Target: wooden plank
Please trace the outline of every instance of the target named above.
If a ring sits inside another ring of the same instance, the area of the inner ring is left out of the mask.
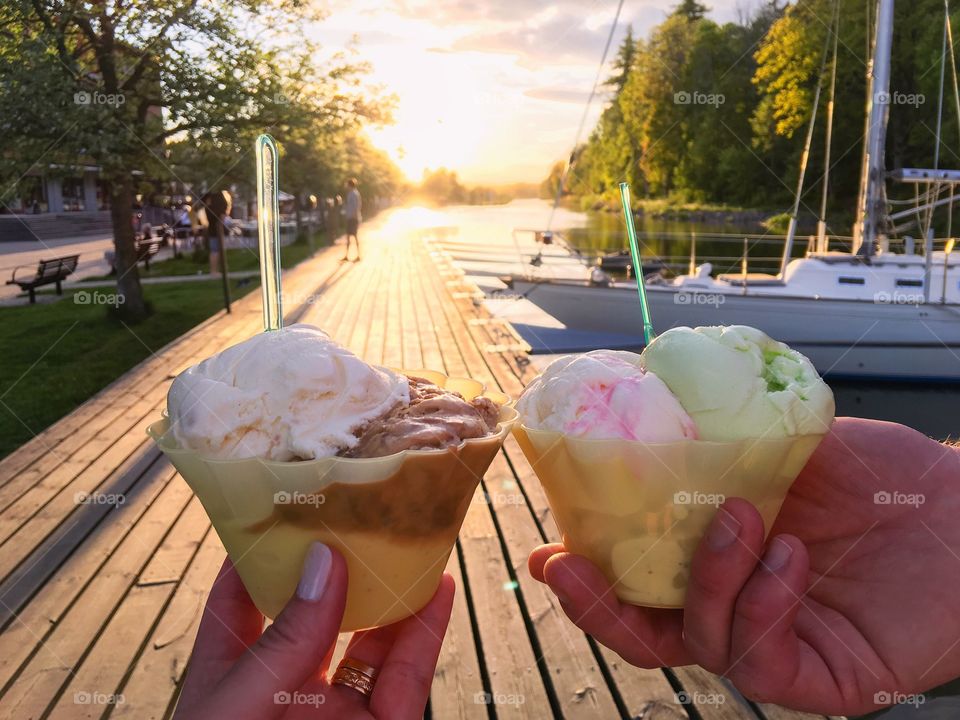
[[[191,497],[189,489],[182,483],[170,483],[136,526],[136,533],[128,535],[117,551],[107,570],[97,575],[43,640],[42,645],[20,670],[14,682],[5,688],[3,700],[16,717],[38,717],[60,690],[134,582],[137,576],[185,508]]]
[[[537,666],[535,653],[530,643],[514,590],[513,581],[506,565],[488,508],[484,502],[474,502],[468,511],[461,533],[464,570],[469,582],[483,649],[483,662],[490,680],[491,701],[497,714],[539,719],[546,716],[551,705],[547,690]]]
[[[461,570],[457,548],[450,557],[446,570],[454,576],[457,586],[451,618],[444,640],[434,677],[430,700],[431,720],[482,720],[487,717],[487,701],[489,697],[483,683],[468,603],[466,583]]]
[[[614,653],[604,648],[600,653],[606,662],[606,671],[616,683],[615,693],[631,715],[647,717],[644,713],[657,712],[652,717],[662,716],[666,718],[685,717],[686,713],[677,701],[676,694],[662,671],[636,668],[625,663]],[[509,437],[505,444],[505,451],[515,467],[520,469],[520,476],[512,478],[518,485],[517,489],[507,488],[524,498],[524,503],[530,502],[529,510],[540,529],[539,536],[530,534],[524,543],[527,552],[541,541],[559,541],[559,535],[541,486],[529,464],[523,456],[513,438]],[[496,378],[502,390],[516,397],[523,386],[500,356],[484,353],[482,358],[492,368],[496,368]],[[470,330],[461,313],[460,317],[461,333]],[[488,474],[487,478],[496,484],[498,475]],[[498,509],[498,517],[510,511]],[[513,524],[505,521],[504,527],[510,529]],[[467,343],[466,339],[460,339],[460,343]],[[529,577],[524,569],[522,576]],[[434,287],[439,289],[439,285],[434,281]]]
[[[739,720],[743,718],[759,718],[751,704],[726,680],[696,665],[671,668],[672,673],[683,688],[684,702],[695,709],[703,720]]]
[[[166,712],[176,695],[190,656],[206,599],[225,556],[225,552],[215,532],[208,532],[153,631],[145,647],[133,663],[129,676],[117,691],[123,694],[125,702],[114,709],[110,720],[152,720],[166,717]]]
[[[758,707],[762,716],[766,720],[824,720],[825,716],[816,714],[805,713],[770,704],[759,704]]]
[[[176,482],[172,468],[159,464],[150,470],[160,475],[157,482],[146,482],[147,491],[135,495],[108,523],[103,523],[79,546],[84,552],[74,552],[28,603],[22,607],[7,595],[0,595],[0,602],[18,613],[15,620],[0,635],[0,689],[7,684],[51,627],[57,624],[66,610],[85,587],[93,576],[111,562],[113,552],[152,504],[170,481]]]
[[[92,530],[111,513],[116,512],[113,505],[85,505],[67,521],[53,524],[53,529],[45,534],[40,542],[39,533],[46,532],[48,528],[44,528],[26,537],[23,547],[32,549],[21,554],[10,551],[0,555],[0,562],[6,573],[0,588],[0,597],[4,598],[4,605],[0,607],[0,628],[8,623],[15,607],[31,596],[59,567]],[[157,450],[130,459],[112,474],[111,491],[123,496],[125,505],[141,492],[150,492],[142,480],[148,483],[153,482],[154,473],[149,470],[160,457]],[[29,525],[27,531],[36,529]]]
[[[539,670],[536,655],[524,621],[518,589],[500,545],[489,507],[480,495],[475,495],[461,532],[464,571],[471,588],[471,596],[483,650],[483,661],[490,683],[488,698],[496,714],[518,715],[522,717],[543,717],[547,708],[552,707],[551,695]],[[453,343],[443,346],[445,363],[462,366],[470,349]],[[459,348],[461,358],[455,358]]]
[[[384,351],[384,364],[391,367],[402,367],[404,362],[402,346],[399,340],[402,336],[402,327],[400,317],[400,311],[398,299],[399,293],[399,279],[396,272],[391,272],[386,283],[389,298],[385,320],[385,331],[386,343]]]
[[[514,475],[501,454],[494,462],[484,480],[493,511],[509,553],[528,621],[536,633],[535,643],[538,649],[538,658],[551,679],[562,711],[566,717],[612,716],[618,713],[616,700],[608,687],[602,669],[595,661],[585,636],[567,621],[554,597],[545,586],[532,580],[525,568],[527,553],[543,539],[535,523]],[[489,370],[482,356],[469,350],[472,344],[461,319],[460,327],[451,327],[454,337],[459,333],[459,344],[465,355],[473,357],[473,361],[466,359],[470,377],[484,376]]]
[[[129,591],[88,653],[77,667],[48,718],[77,718],[77,710],[96,712],[103,703],[77,703],[78,700],[106,697],[108,705],[125,704],[126,697],[120,690],[124,677],[146,643],[160,615],[176,588],[177,584],[210,527],[202,507],[197,499],[193,498],[134,585]],[[149,577],[172,576],[175,580],[162,582],[144,580]],[[184,546],[190,549],[188,555],[183,552]]]
[[[524,497],[504,456],[500,453],[484,477],[486,494],[505,542],[526,610],[537,636],[538,657],[549,673],[564,716],[570,718],[612,717],[618,714],[618,708],[601,669],[594,657],[585,635],[568,621],[555,596],[546,586],[532,579],[526,569],[526,559],[530,550],[543,540],[533,522]]]

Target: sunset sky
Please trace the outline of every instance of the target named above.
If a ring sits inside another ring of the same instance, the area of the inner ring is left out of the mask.
[[[569,154],[616,9],[617,0],[563,0],[553,3],[534,0],[332,0],[330,17],[317,28],[317,39],[329,47],[343,45],[354,35],[358,37],[361,56],[373,64],[372,82],[380,83],[399,97],[395,126],[370,131],[375,144],[388,151],[412,180],[419,180],[425,168],[444,166],[457,170],[463,180],[472,183],[498,183],[543,180],[553,162]],[[629,22],[640,37],[664,19],[676,0],[626,1],[615,40],[622,38]],[[738,7],[753,7],[757,0],[720,0],[706,3],[713,9],[709,16],[721,22],[736,19]],[[604,103],[599,97],[591,108],[587,133]]]

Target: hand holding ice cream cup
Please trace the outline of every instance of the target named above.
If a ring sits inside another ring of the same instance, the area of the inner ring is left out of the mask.
[[[265,331],[182,372],[169,389],[166,415],[147,430],[199,498],[255,605],[267,618],[275,618],[295,592],[307,550],[315,540],[338,550],[346,561],[349,579],[341,632],[387,625],[418,612],[434,595],[475,489],[516,418],[507,397],[470,378],[452,378],[431,370],[399,371],[370,365],[311,325],[283,326],[276,142],[264,134],[256,142],[261,277]]]
[[[768,533],[793,481],[830,427],[834,413],[833,395],[806,357],[748,326],[671,329],[653,340],[641,354],[602,350],[555,360],[524,391],[516,405],[520,417],[514,434],[540,480],[568,551],[585,556],[601,569],[622,601],[639,605],[669,608],[683,607],[693,552],[721,503],[728,497],[742,497],[758,507]]]
[[[482,383],[426,370],[396,371],[369,365],[310,325],[297,325],[255,336],[185,371],[174,381],[168,395],[167,416],[148,430],[201,501],[254,602],[264,615],[273,619],[294,593],[307,548],[315,540],[337,549],[347,562],[349,581],[342,631],[373,627],[397,621],[421,609],[434,594],[475,489],[510,428],[514,414],[505,396],[485,389]]]

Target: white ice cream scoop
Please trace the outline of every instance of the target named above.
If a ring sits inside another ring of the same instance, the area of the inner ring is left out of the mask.
[[[182,447],[194,450],[209,458],[230,459],[257,457],[281,461],[327,457],[356,444],[355,430],[399,403],[409,403],[408,378],[385,369],[369,365],[314,326],[298,324],[283,329],[260,333],[186,370],[176,378],[168,393],[167,408],[174,437]]]

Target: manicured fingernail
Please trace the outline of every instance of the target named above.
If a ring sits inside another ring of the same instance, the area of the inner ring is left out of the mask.
[[[720,508],[709,526],[707,536],[707,542],[710,548],[715,551],[719,551],[728,547],[737,539],[742,527],[738,520],[731,514],[723,508]]]
[[[320,599],[326,587],[332,565],[332,555],[330,549],[325,545],[319,542],[315,542],[310,545],[304,562],[300,581],[297,588],[297,594],[301,599],[309,601],[316,601]]]
[[[793,552],[793,548],[787,543],[779,538],[775,538],[769,545],[763,557],[763,566],[770,572],[777,572],[788,564]]]

